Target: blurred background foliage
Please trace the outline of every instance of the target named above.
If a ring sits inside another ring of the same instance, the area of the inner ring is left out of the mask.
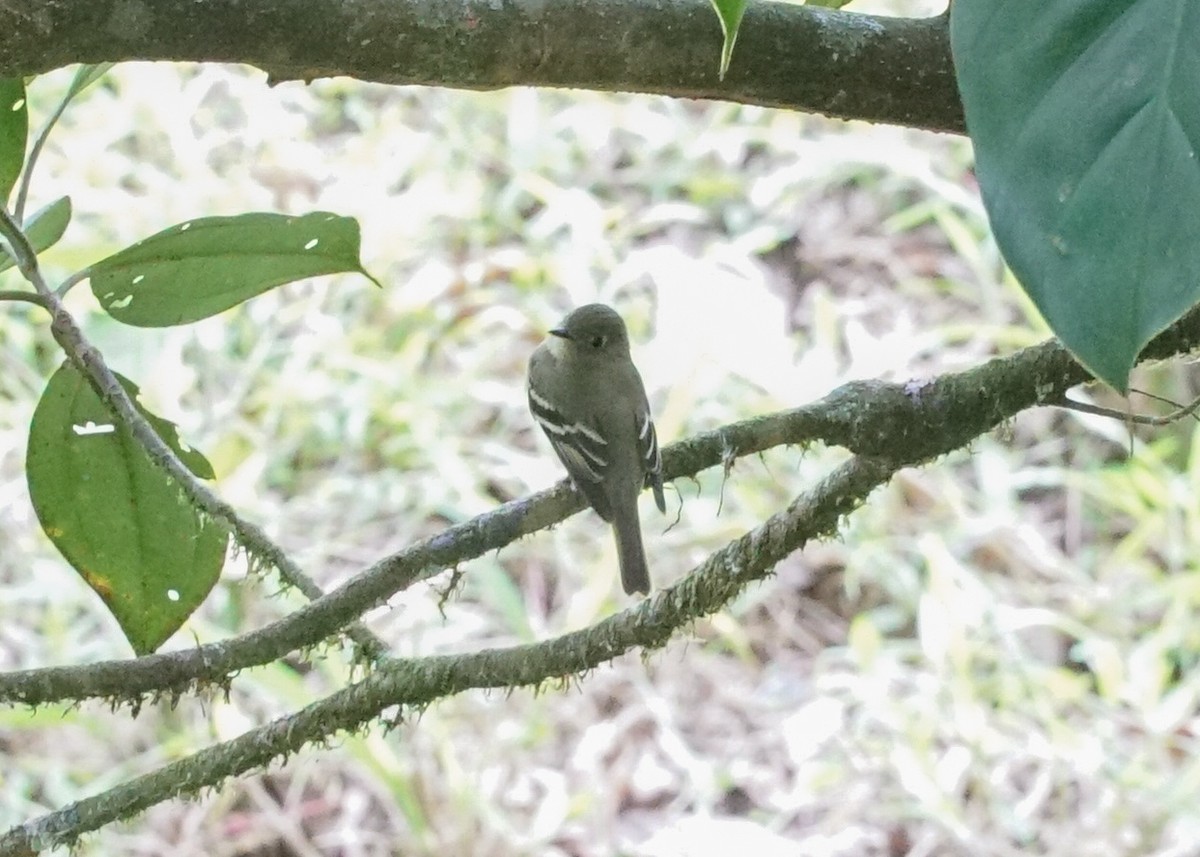
[[[1047,333],[1008,277],[989,237],[963,139],[729,104],[522,89],[486,94],[365,85],[341,79],[268,88],[250,68],[129,64],[119,67],[69,110],[37,167],[33,206],[70,193],[77,218],[44,263],[52,281],[170,224],[201,215],[328,209],[361,220],[365,263],[387,288],[350,276],[289,285],[216,318],[176,330],[121,329],[79,288],[68,302],[114,367],[141,384],[144,400],[214,462],[220,493],[286,547],[326,587],[415,539],[557,481],[564,475],[524,410],[524,360],[546,331],[571,305],[602,299],[626,315],[663,442],[817,398],[850,378],[923,379],[1040,341]],[[1075,413],[1037,409],[959,453],[902,473],[845,523],[842,536],[789,557],[770,578],[657,653],[627,656],[553,692],[464,693],[395,728],[348,736],[191,802],[172,802],[85,840],[78,853],[147,855],[604,854],[811,854],[1184,854],[1200,843],[1200,751],[1196,739],[1200,516],[1193,488],[1200,462],[1192,423],[1148,430]],[[333,648],[239,675],[230,694],[148,707],[135,719],[99,706],[0,711],[0,825],[18,823],[301,706],[351,679],[343,651]],[[446,574],[370,613],[369,625],[403,655],[467,651],[548,637],[585,626],[623,607],[609,532],[590,511],[464,567],[460,589],[440,608]],[[0,668],[7,670],[129,656],[115,623],[38,530],[24,484],[24,443],[33,406],[59,357],[37,308],[6,303],[0,324]],[[666,519],[642,506],[652,577],[662,587],[820,479],[845,453],[786,448],[675,484]],[[280,616],[299,604],[272,576],[249,577],[239,559],[168,649],[227,637]],[[1138,369],[1133,385],[1181,401],[1195,394],[1192,371],[1182,363]],[[71,80],[62,71],[34,83],[31,108],[42,117]]]

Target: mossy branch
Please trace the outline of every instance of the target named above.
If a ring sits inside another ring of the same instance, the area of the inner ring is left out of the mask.
[[[441,698],[474,688],[512,688],[538,685],[587,671],[629,650],[661,648],[682,625],[719,609],[749,583],[767,575],[776,563],[814,537],[834,533],[839,522],[895,471],[895,464],[879,459],[856,457],[838,467],[834,473],[757,528],[719,550],[684,579],[643,602],[590,627],[545,642],[471,653],[389,661],[364,679],[293,714],[12,829],[0,837],[0,856],[71,845],[79,836],[174,797],[193,794],[342,732],[363,727],[391,707],[400,706],[402,718]]]
[[[1059,403],[1067,390],[1090,377],[1059,344],[1049,341],[963,372],[902,384],[868,381],[845,384],[818,402],[732,424],[665,447],[663,468],[668,479],[686,477],[713,466],[782,445],[802,445],[818,441],[907,467],[952,451],[1032,405]],[[226,641],[206,644],[186,651],[79,666],[36,669],[0,675],[0,703],[40,704],[100,697],[138,705],[154,694],[180,694],[200,685],[222,685],[239,670],[269,662],[298,649],[318,644],[406,587],[560,521],[584,508],[584,503],[566,482],[546,491],[511,502],[378,561],[336,589],[276,622]],[[1154,340],[1143,353],[1143,359],[1161,359],[1190,352],[1200,346],[1200,311],[1193,311]]]

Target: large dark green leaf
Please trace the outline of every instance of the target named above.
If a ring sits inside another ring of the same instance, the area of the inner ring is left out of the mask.
[[[359,259],[360,236],[357,220],[317,211],[301,217],[259,212],[230,217],[202,218],[171,227],[93,265],[90,271],[91,290],[104,308],[117,320],[131,325],[153,327],[190,323],[223,311],[276,286],[308,277],[345,272],[364,272]]]
[[[225,527],[197,512],[127,430],[116,422],[105,405],[73,366],[66,362],[51,379],[35,410],[29,437],[27,471],[30,492],[40,523],[59,551],[107,605],[138,655],[154,651],[183,624],[216,583],[223,565],[228,537]],[[183,448],[174,425],[139,407],[160,436],[198,477],[212,478],[212,468],[199,452]],[[121,377],[122,386],[134,398],[138,387]]]
[[[952,47],[985,204],[1005,259],[1057,335],[1091,372],[1123,391],[1136,356],[1148,340],[1200,300],[1200,5],[1192,0],[1003,0],[954,0],[951,25]]]
[[[63,235],[71,217],[72,207],[69,197],[61,197],[31,215],[22,226],[26,236],[34,251],[38,253],[54,245]],[[0,273],[16,264],[15,261],[0,246]]]
[[[24,162],[28,131],[28,115],[23,81],[19,78],[2,78],[0,82],[0,205],[4,204],[20,175]]]

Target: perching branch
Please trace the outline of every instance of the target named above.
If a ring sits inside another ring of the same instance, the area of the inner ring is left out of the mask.
[[[31,75],[72,63],[155,59],[247,63],[266,71],[273,82],[345,75],[365,81],[485,89],[522,85],[661,94],[789,108],[841,117],[956,132],[964,128],[949,46],[946,17],[915,19],[874,16],[785,3],[754,2],[746,9],[731,67],[724,81],[717,80],[722,31],[708,0],[507,0],[501,4],[479,0],[306,0],[257,0],[241,4],[179,0],[0,0],[0,76]]]
[[[861,455],[890,460],[898,467],[912,465],[957,449],[1029,407],[1056,403],[1066,390],[1090,377],[1056,342],[1046,342],[969,370],[918,383],[855,382],[841,386],[819,402],[725,426],[663,449],[665,478],[678,479],[736,458],[783,445],[799,445],[817,441],[843,446]],[[221,684],[241,669],[270,662],[294,650],[317,644],[408,585],[508,544],[583,509],[583,502],[565,482],[552,489],[513,501],[383,559],[328,594],[268,626],[223,642],[206,644],[187,651],[81,666],[38,669],[0,675],[0,703],[22,702],[30,705],[95,697],[137,703],[157,692],[182,693],[198,685]],[[1161,359],[1191,351],[1200,346],[1200,313],[1197,309],[1152,341],[1143,352],[1142,360]]]

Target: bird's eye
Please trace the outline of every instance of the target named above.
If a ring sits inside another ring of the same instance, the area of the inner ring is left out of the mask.
[[[591,340],[592,347],[598,349],[604,346],[606,339],[604,336],[594,336]]]

